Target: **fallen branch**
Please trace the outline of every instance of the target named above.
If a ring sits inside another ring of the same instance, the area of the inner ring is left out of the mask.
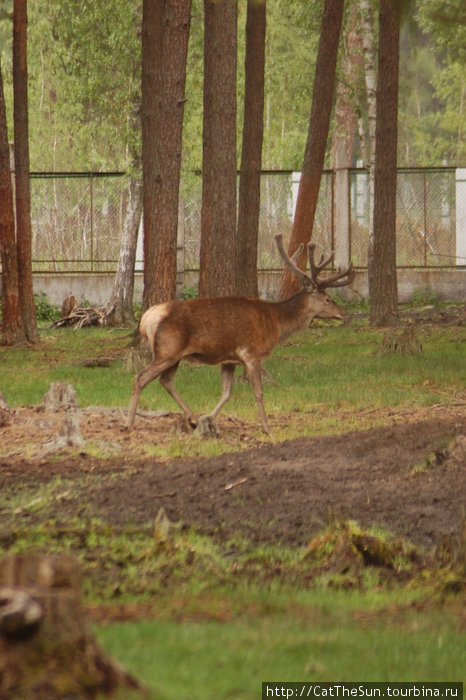
[[[76,329],[92,326],[101,326],[106,325],[105,312],[104,308],[96,309],[92,308],[74,307],[68,315],[53,322],[50,328],[68,327],[70,326]]]

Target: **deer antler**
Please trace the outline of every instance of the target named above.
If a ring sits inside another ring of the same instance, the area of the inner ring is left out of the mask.
[[[354,277],[354,272],[352,262],[346,270],[339,269],[336,273],[318,281],[318,277],[321,271],[333,261],[334,257],[334,253],[327,257],[321,256],[319,263],[316,263],[314,258],[316,245],[313,243],[308,244],[308,255],[310,270],[310,275],[298,268],[297,261],[303,250],[303,245],[302,243],[290,258],[285,251],[283,244],[283,238],[281,234],[277,234],[275,238],[278,250],[284,263],[308,286],[310,285],[317,289],[321,290],[331,287],[341,287],[350,284]]]
[[[308,284],[311,281],[308,275],[298,267],[297,262],[298,259],[301,254],[304,247],[303,244],[300,244],[295,252],[292,257],[289,257],[286,252],[283,245],[283,238],[282,234],[276,234],[275,237],[277,248],[284,263],[290,269],[304,282]]]
[[[317,265],[314,259],[315,249],[316,245],[311,243],[308,247],[308,254],[312,280],[319,290],[331,287],[341,287],[350,284],[354,278],[353,264],[351,262],[347,269],[342,270],[339,268],[336,273],[318,281],[317,278],[320,272],[334,260],[334,252],[332,252],[330,256],[324,260],[324,256],[321,256],[319,263]]]

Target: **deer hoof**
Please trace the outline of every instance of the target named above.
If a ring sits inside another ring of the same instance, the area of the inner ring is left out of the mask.
[[[178,430],[183,433],[190,434],[194,432],[197,427],[197,420],[192,416],[187,416],[182,413],[179,418],[177,429]]]
[[[219,438],[219,432],[216,424],[214,419],[211,416],[207,415],[205,416],[201,416],[198,420],[197,426],[194,432],[198,436],[206,438],[210,437]]]

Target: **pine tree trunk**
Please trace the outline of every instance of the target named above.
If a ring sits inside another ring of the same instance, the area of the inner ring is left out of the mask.
[[[356,13],[356,6],[351,4],[348,9],[347,25],[342,44],[342,53],[340,71],[340,77],[337,82],[335,99],[334,124],[332,147],[332,161],[335,169],[342,168],[351,168],[357,123],[355,92],[361,70],[361,61],[360,54],[361,40]]]
[[[236,246],[236,294],[250,296],[258,296],[257,265],[257,253],[260,206],[260,189],[263,131],[265,42],[266,24],[266,0],[248,0],[246,30],[245,84],[243,134],[239,190],[238,223]]]
[[[150,305],[176,297],[176,264],[179,190],[181,162],[182,129],[185,97],[186,64],[190,21],[191,0],[146,0],[143,4],[143,87],[142,109],[144,216],[144,284],[143,307],[147,309]]]
[[[17,257],[15,235],[15,226],[12,183],[10,165],[10,157],[3,85],[2,72],[0,67],[0,257],[2,265],[2,342],[6,345],[13,345],[25,342],[25,335],[20,312],[18,278]]]
[[[377,113],[374,194],[374,236],[373,253],[369,263],[369,289],[371,304],[370,319],[371,325],[390,325],[398,319],[396,253],[396,195],[397,173],[397,132],[400,11],[398,0],[380,0],[379,19],[379,54],[377,92]]]
[[[13,7],[13,85],[14,107],[15,165],[16,221],[19,297],[23,325],[28,341],[32,343],[38,343],[39,339],[34,302],[32,274],[32,240],[30,190],[29,160],[27,66],[27,5],[26,0],[14,0]]]
[[[237,173],[236,150],[236,97],[237,5],[236,0],[205,0],[204,83],[203,148],[200,266],[199,296],[225,296],[235,293],[236,186]]]
[[[314,80],[311,114],[293,225],[288,251],[291,256],[302,242],[305,246],[311,239],[325,155],[334,91],[336,65],[343,10],[343,0],[325,0],[321,25],[320,38]],[[287,298],[299,289],[299,279],[286,267],[281,280],[280,298]],[[304,249],[299,264],[303,269],[306,264],[306,251]]]

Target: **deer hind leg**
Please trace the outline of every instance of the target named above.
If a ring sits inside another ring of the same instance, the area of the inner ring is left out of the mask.
[[[161,384],[181,408],[185,415],[187,420],[192,427],[195,427],[196,423],[193,412],[183,399],[175,388],[173,383],[176,372],[178,368],[179,362],[178,362],[161,373],[159,379]]]
[[[134,422],[137,406],[141,392],[151,381],[174,366],[173,359],[168,360],[162,360],[153,362],[138,373],[134,380],[132,393],[128,413],[127,425],[128,431],[132,429]],[[176,361],[175,366],[175,372],[178,365]]]

